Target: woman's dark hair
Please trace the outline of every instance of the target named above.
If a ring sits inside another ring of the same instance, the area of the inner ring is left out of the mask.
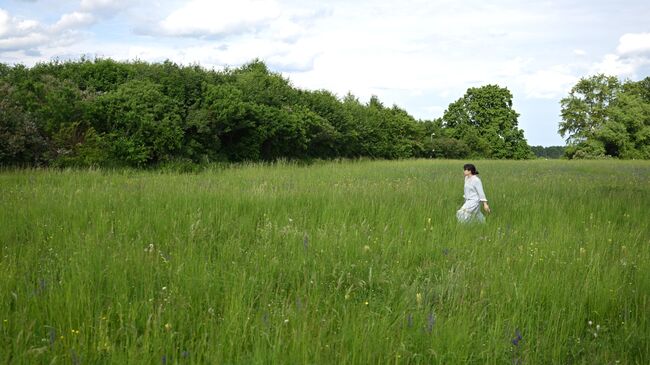
[[[473,176],[474,175],[478,175],[479,173],[475,166],[472,164],[465,164],[463,167],[464,170],[467,170],[471,172]]]

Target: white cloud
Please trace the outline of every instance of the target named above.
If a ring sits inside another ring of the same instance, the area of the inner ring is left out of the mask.
[[[9,31],[11,28],[11,18],[8,12],[0,8],[0,37],[1,37],[9,33]]]
[[[585,56],[587,55],[586,51],[585,51],[582,49],[574,49],[573,53],[577,56],[581,56],[579,57]]]
[[[52,30],[56,32],[83,27],[94,23],[95,19],[93,15],[89,13],[77,12],[72,12],[74,13],[65,14],[52,26]]]
[[[635,55],[646,54],[644,55],[650,56],[650,33],[629,33],[624,35],[619,39],[619,44],[617,48],[617,53],[622,56]]]
[[[591,73],[601,73],[621,77],[634,77],[641,68],[650,64],[650,33],[627,33],[620,37],[618,45],[616,49],[616,53],[609,53],[605,55],[601,61],[595,63],[590,69]]]
[[[277,40],[289,42],[295,42],[302,36],[306,33],[305,27],[294,21],[285,17],[278,19],[270,24],[269,23],[268,31],[272,39]]]
[[[30,49],[45,43],[48,41],[48,37],[41,33],[29,33],[29,34],[13,36],[14,37],[4,38],[0,39],[0,50],[11,50]]]
[[[264,26],[271,20],[280,17],[280,7],[274,0],[242,0],[235,2],[223,0],[192,0],[181,8],[173,12],[159,23],[160,28],[164,34],[174,36],[219,36],[231,33],[242,33],[249,32],[257,27]]]
[[[139,59],[151,62],[158,62],[168,59],[181,64],[188,64],[199,63],[202,67],[221,69],[225,67],[236,67],[257,58],[265,62],[271,69],[287,74],[295,72],[301,73],[311,70],[318,54],[307,46],[295,48],[286,43],[261,39],[241,39],[230,44],[216,43],[185,47],[178,47],[159,45],[135,45],[124,47],[117,44],[105,45],[100,49],[94,49],[90,47],[86,50],[95,53],[102,54],[107,51],[109,56],[121,59]]]
[[[80,10],[84,12],[103,13],[114,13],[119,11],[129,6],[134,1],[124,0],[82,0],[80,4]]]
[[[502,65],[498,66],[499,70],[499,76],[505,79],[509,79],[513,77],[517,77],[525,73],[525,69],[529,67],[534,61],[532,58],[528,58],[516,57],[516,58],[503,62]]]
[[[621,77],[626,77],[633,76],[638,68],[644,64],[647,64],[648,60],[637,58],[623,58],[615,54],[608,54],[604,56],[603,60],[593,65],[591,69],[591,74],[601,73],[607,75],[611,75]]]
[[[37,49],[44,47],[52,47],[74,43],[79,37],[77,29],[94,23],[94,18],[91,14],[76,12],[62,15],[60,19],[54,24],[49,26],[32,19],[19,19],[10,15],[7,11],[0,9],[0,50],[5,52],[12,51],[23,51],[25,55],[34,54]]]
[[[38,22],[33,20],[21,20],[14,17],[5,10],[0,9],[0,50],[7,51],[18,50],[26,48],[29,49],[44,43],[47,41],[48,37]]]
[[[573,75],[572,71],[566,66],[554,66],[549,68],[535,71],[533,73],[523,76],[524,89],[527,97],[529,98],[552,99],[561,97],[562,95],[566,95],[573,85],[577,82],[579,78]]]

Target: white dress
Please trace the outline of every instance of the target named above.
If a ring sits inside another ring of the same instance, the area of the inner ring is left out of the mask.
[[[481,211],[480,206],[481,202],[487,202],[485,194],[483,190],[482,183],[478,176],[474,175],[471,175],[465,178],[464,191],[465,204],[457,211],[456,215],[459,222],[466,223],[476,221],[481,223],[485,222],[485,218]]]

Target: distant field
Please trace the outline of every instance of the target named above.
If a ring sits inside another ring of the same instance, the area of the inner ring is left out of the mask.
[[[387,363],[458,364],[650,364],[650,162],[620,161],[476,161],[493,212],[485,225],[458,225],[454,214],[462,202],[462,161],[411,160],[394,162],[337,162],[300,166],[289,164],[239,166],[190,174],[136,172],[26,170],[0,172],[0,363],[23,364],[380,364]]]

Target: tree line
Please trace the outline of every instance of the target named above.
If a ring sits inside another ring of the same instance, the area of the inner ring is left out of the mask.
[[[326,90],[309,91],[296,88],[278,73],[271,72],[264,63],[256,60],[237,68],[220,71],[208,70],[196,65],[184,66],[173,63],[120,62],[109,59],[42,62],[32,67],[0,64],[0,165],[39,166],[122,166],[145,167],[180,161],[195,164],[214,162],[269,161],[280,159],[321,159],[365,157],[387,159],[418,157],[462,158],[472,157],[522,159],[534,156],[518,126],[517,114],[512,108],[512,95],[508,89],[493,85],[469,89],[465,95],[450,105],[443,117],[435,120],[417,120],[397,106],[386,107],[375,95],[365,104],[350,93],[341,98]]]
[[[545,147],[540,145],[536,146],[531,146],[531,149],[537,158],[554,159],[559,159],[565,156],[565,146],[549,146]]]

